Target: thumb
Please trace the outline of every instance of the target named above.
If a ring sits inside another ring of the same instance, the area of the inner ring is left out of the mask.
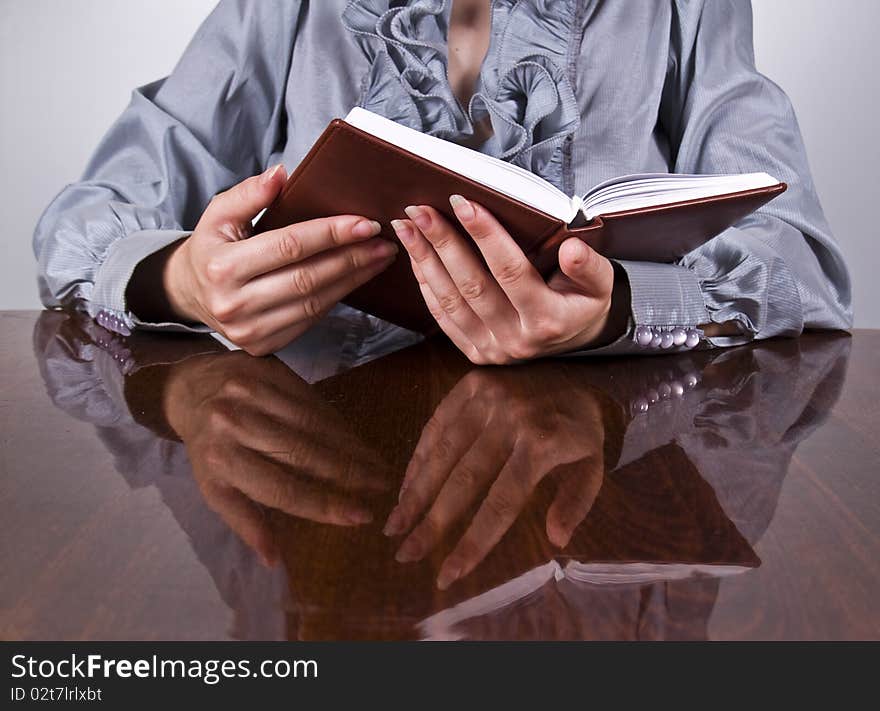
[[[202,222],[215,227],[231,224],[237,227],[249,230],[251,222],[259,212],[270,205],[280,193],[286,181],[286,172],[282,163],[271,167],[261,174],[247,179],[227,190],[216,195],[204,212]]]
[[[604,297],[612,291],[614,282],[614,269],[609,260],[602,256],[577,237],[571,237],[561,244],[558,255],[560,271],[575,283],[581,292],[588,296],[597,297]]]

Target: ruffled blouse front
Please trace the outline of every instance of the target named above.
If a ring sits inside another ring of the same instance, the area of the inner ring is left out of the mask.
[[[370,63],[362,84],[360,106],[422,132],[458,142],[474,136],[474,125],[488,119],[493,134],[480,151],[524,167],[563,189],[563,144],[579,125],[579,114],[572,84],[571,48],[581,23],[576,21],[577,3],[569,1],[535,0],[496,0],[492,5],[491,40],[474,95],[465,110],[455,96],[447,78],[447,35],[451,3],[447,0],[422,0],[408,3],[392,0],[351,0],[343,14],[343,24],[354,36]]]
[[[453,0],[220,0],[169,77],[136,90],[131,103],[103,139],[80,180],[65,188],[46,210],[34,233],[42,298],[47,306],[69,305],[86,310],[103,325],[188,330],[189,324],[144,322],[128,308],[128,283],[140,261],[187,236],[214,194],[274,163],[299,164],[330,119],[344,115],[356,104],[427,134],[472,145],[492,129],[481,151],[526,168],[572,196],[614,176],[645,172],[718,173],[768,172],[790,186],[786,193],[673,264],[618,260],[631,291],[631,332],[621,341],[589,353],[647,352],[633,340],[638,333],[670,333],[714,321],[739,323],[739,336],[712,339],[716,346],[799,332],[804,328],[844,328],[852,323],[852,290],[846,266],[818,202],[794,114],[785,93],[755,70],[750,4],[697,0],[493,0],[490,43],[472,99],[464,108],[455,97],[447,77],[447,38]],[[363,352],[389,343],[381,328],[369,339],[353,326]]]

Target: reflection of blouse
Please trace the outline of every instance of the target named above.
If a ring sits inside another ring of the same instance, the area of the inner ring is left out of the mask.
[[[845,378],[850,342],[847,338],[801,340],[710,354],[711,360],[684,355],[667,361],[643,361],[649,369],[603,380],[603,393],[620,403],[637,400],[642,393],[693,377],[694,386],[679,396],[662,399],[632,419],[622,434],[617,471],[671,445],[678,447],[712,489],[724,513],[753,547],[763,536],[775,513],[778,496],[796,447],[826,420]],[[134,420],[124,394],[123,373],[161,361],[146,352],[137,357],[118,350],[111,335],[94,328],[88,338],[74,329],[65,332],[63,314],[43,313],[34,331],[35,354],[49,395],[55,405],[74,418],[94,424],[103,443],[114,456],[116,468],[132,489],[154,486],[186,534],[196,555],[210,574],[220,594],[234,614],[233,637],[247,639],[276,639],[287,634],[279,605],[287,583],[283,570],[267,571],[220,518],[203,501],[182,444],[161,439]],[[711,609],[717,581],[684,582],[688,595],[668,595],[677,583],[659,583],[628,588],[561,583],[558,594],[531,599],[529,606],[510,606],[498,617],[485,623],[485,635],[509,639],[505,630],[525,630],[522,614],[534,617],[537,639],[553,635],[545,621],[563,622],[560,634],[596,636],[597,631],[627,629],[626,620],[651,622],[653,636],[663,636],[678,622],[691,629],[700,618],[700,595],[694,595],[695,587],[705,587]],[[346,368],[357,364],[346,336],[329,319],[309,336],[323,345],[325,359]],[[290,363],[308,366],[307,344],[300,353],[290,352]],[[727,366],[711,379],[702,381],[707,365]],[[375,342],[376,334],[360,323],[364,340]],[[567,613],[554,616],[547,611],[562,603]],[[387,344],[377,343],[373,353],[380,353]],[[692,606],[676,610],[675,601]],[[586,428],[585,438],[597,434]],[[477,635],[482,622],[470,630]]]
[[[136,90],[129,106],[98,147],[81,181],[67,187],[48,208],[34,234],[44,303],[77,303],[94,316],[105,310],[128,324],[182,328],[171,324],[144,324],[125,307],[125,287],[137,262],[191,230],[211,196],[276,161],[294,168],[328,121],[359,105],[429,134],[465,141],[478,121],[491,121],[492,137],[479,149],[530,169],[569,193],[581,193],[604,179],[628,173],[666,171],[704,173],[767,171],[790,185],[788,192],[673,265],[621,261],[632,290],[632,324],[664,328],[734,320],[741,326],[741,337],[713,339],[716,345],[800,332],[804,328],[846,328],[852,323],[849,276],[815,194],[796,120],[786,95],[754,68],[749,4],[682,0],[626,4],[589,0],[494,0],[491,42],[475,95],[466,110],[455,98],[446,77],[446,33],[451,2],[444,0],[336,0],[265,3],[224,0],[202,26],[171,76]],[[631,338],[600,350],[631,350]]]

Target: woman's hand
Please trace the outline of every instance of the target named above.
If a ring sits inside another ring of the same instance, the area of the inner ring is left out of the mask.
[[[162,401],[167,419],[187,447],[195,478],[208,506],[217,512],[236,533],[270,565],[280,557],[264,509],[269,507],[300,518],[341,526],[356,526],[369,522],[373,515],[364,500],[387,488],[386,466],[378,454],[350,432],[336,412],[313,392],[312,388],[276,359],[253,359],[238,351],[192,357],[173,366]]]
[[[612,297],[615,287],[614,270],[610,262],[577,238],[567,239],[559,248],[559,271],[546,283],[507,232],[485,208],[454,194],[449,201],[460,224],[474,240],[485,260],[488,270],[459,233],[439,212],[429,206],[410,206],[405,210],[410,220],[395,220],[392,225],[407,251],[427,305],[440,327],[471,361],[478,364],[502,364],[525,360],[607,342],[622,333],[626,314],[612,313]]]
[[[548,374],[534,379],[507,371],[475,369],[466,375],[446,396],[424,428],[406,472],[396,508],[391,512],[385,527],[386,536],[407,534],[396,556],[399,562],[422,560],[477,507],[465,531],[439,569],[437,584],[442,590],[471,572],[494,548],[529,503],[538,485],[548,476],[556,478],[556,495],[546,514],[546,537],[561,550],[567,546],[574,532],[591,510],[604,480],[604,423],[601,405],[591,388],[578,387],[577,382]],[[543,384],[541,391],[533,387],[535,382]],[[553,381],[559,386],[547,388]]]
[[[277,166],[246,180],[212,199],[191,236],[180,244],[167,259],[163,277],[168,304],[177,317],[209,325],[254,356],[276,351],[304,332],[351,291],[368,281],[391,264],[398,248],[386,240],[374,239],[381,229],[378,223],[357,215],[341,215],[299,223],[250,237],[251,220],[275,199],[286,181],[284,167]]]

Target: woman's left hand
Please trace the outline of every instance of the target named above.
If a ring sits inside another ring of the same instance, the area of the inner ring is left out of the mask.
[[[440,327],[464,354],[475,364],[505,364],[573,350],[605,342],[617,326],[611,312],[615,273],[611,263],[579,239],[570,237],[559,248],[559,270],[546,283],[511,237],[487,209],[458,195],[452,195],[450,202],[461,226],[473,239],[485,259],[488,271],[459,232],[436,210],[427,206],[409,206],[405,210],[409,220],[395,220],[392,225],[410,257],[413,270],[427,305]]]

